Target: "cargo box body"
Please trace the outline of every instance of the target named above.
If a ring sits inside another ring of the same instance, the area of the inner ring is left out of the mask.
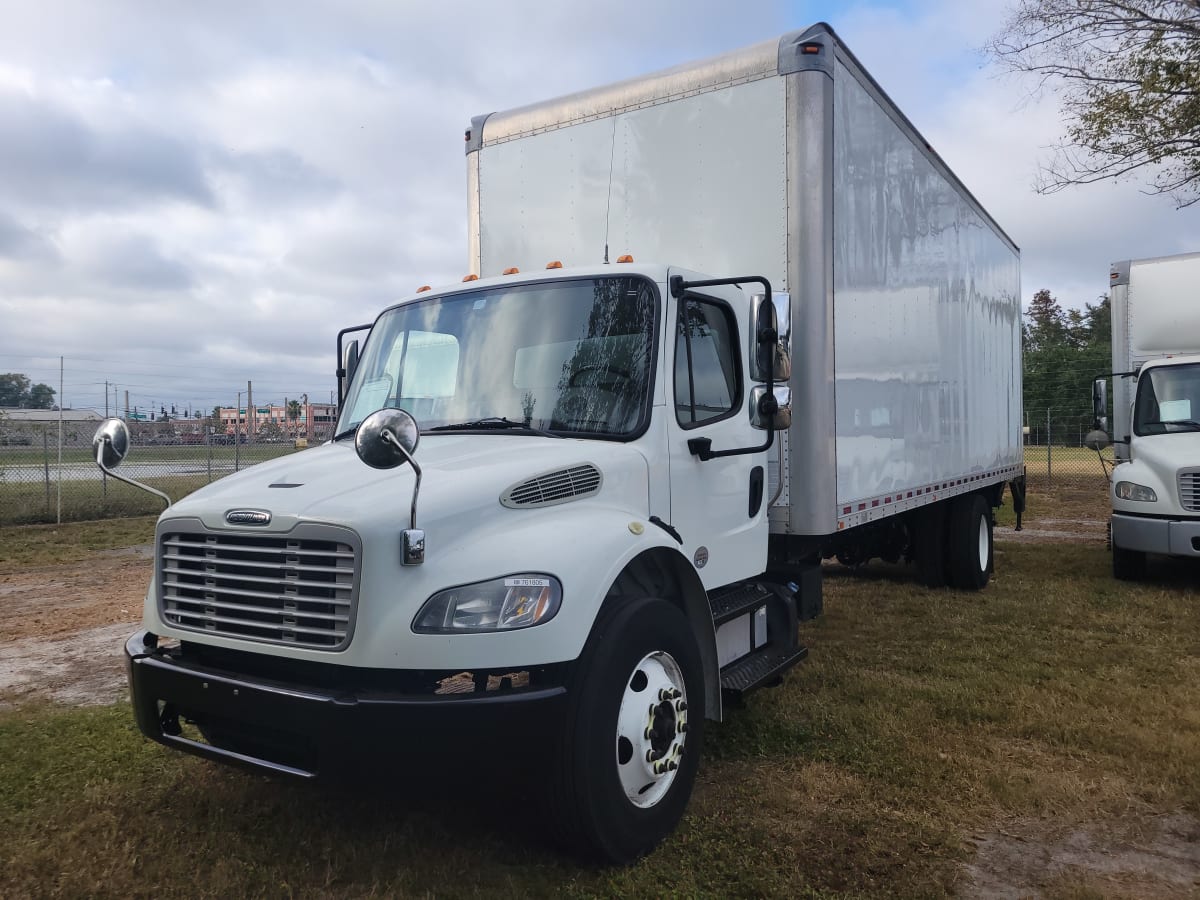
[[[936,155],[827,26],[819,25],[745,50],[603,88],[474,120],[467,139],[471,270],[489,276],[513,265],[529,272],[555,260],[584,265],[632,253],[636,260],[683,266],[715,276],[764,274],[776,290],[790,293],[793,423],[771,472],[773,533],[823,535],[1020,475],[1022,468],[1019,250]]]

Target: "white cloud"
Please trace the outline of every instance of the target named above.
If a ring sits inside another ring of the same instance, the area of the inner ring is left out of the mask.
[[[472,116],[607,83],[748,44],[826,19],[1023,249],[1026,297],[1043,285],[1076,306],[1104,290],[1110,260],[1193,249],[1199,237],[1195,213],[1177,213],[1167,200],[1142,196],[1135,185],[1099,186],[1043,198],[1030,189],[1040,149],[1051,142],[1059,126],[1053,103],[1021,105],[1023,85],[994,79],[976,51],[1000,25],[1007,0],[796,4],[619,0],[586,6],[541,0],[432,6],[369,0],[343,3],[163,2],[13,4],[0,31],[0,342],[0,370],[26,371],[36,381],[57,381],[57,355],[66,355],[84,383],[110,378],[169,399],[211,406],[254,379],[256,396],[323,395],[331,386],[333,336],[339,327],[370,320],[389,301],[423,283],[455,282],[466,270],[464,130]],[[66,399],[103,405],[101,388]]]

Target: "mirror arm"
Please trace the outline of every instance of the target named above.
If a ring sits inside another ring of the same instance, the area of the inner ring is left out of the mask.
[[[670,291],[674,299],[682,299],[687,291],[693,288],[717,286],[740,286],[744,283],[758,283],[764,288],[763,307],[772,308],[772,290],[769,280],[761,276],[740,276],[727,278],[687,281],[681,276],[671,276],[669,283]],[[766,441],[760,446],[717,451],[711,450],[711,438],[695,438],[688,440],[687,444],[690,452],[702,461],[718,458],[764,452],[770,449],[774,442],[774,429],[768,428]],[[767,367],[766,391],[760,402],[760,413],[765,414],[764,405],[777,403],[774,396],[774,362]],[[760,328],[756,337],[758,346],[778,344],[778,333],[775,328]]]
[[[172,505],[172,501],[168,495],[156,489],[120,474],[106,466],[103,461],[103,455],[102,444],[96,444],[96,462],[99,468],[107,475],[115,479],[153,494],[163,500],[165,504],[164,510]],[[103,443],[112,443],[107,440]]]
[[[399,450],[415,471],[415,480],[411,504],[410,517],[410,528],[416,530],[416,515],[417,503],[422,477],[422,471],[415,459],[403,446],[391,430],[384,428],[381,433],[381,438]]]

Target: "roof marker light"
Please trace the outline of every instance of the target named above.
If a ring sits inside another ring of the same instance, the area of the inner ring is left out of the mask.
[[[470,282],[478,280],[479,276],[475,274],[468,274],[461,279],[463,283]]]
[[[501,273],[505,276],[519,274],[519,268],[515,267],[511,267],[506,269]]]
[[[417,289],[416,293],[426,292],[431,290],[431,286],[427,285],[423,285]]]
[[[618,257],[616,261],[618,264],[627,263],[634,263],[633,255],[625,254]]]
[[[549,262],[546,266],[547,270],[555,269],[559,269],[563,268],[563,262],[556,260]]]
[[[815,42],[810,42],[801,45],[800,50],[801,54],[806,55],[814,55],[822,53],[823,48],[822,44]]]

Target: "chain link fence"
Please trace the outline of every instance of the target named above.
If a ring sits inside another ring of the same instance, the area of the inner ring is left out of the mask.
[[[0,430],[0,526],[73,521],[161,513],[163,503],[152,495],[104,475],[95,465],[91,443],[97,423],[64,423],[60,445],[58,424],[48,422],[26,423],[6,422]],[[281,437],[248,439],[246,435],[182,433],[170,423],[130,423],[131,449],[119,472],[156,488],[176,500],[213,481],[257,463],[297,451],[295,441]]]

